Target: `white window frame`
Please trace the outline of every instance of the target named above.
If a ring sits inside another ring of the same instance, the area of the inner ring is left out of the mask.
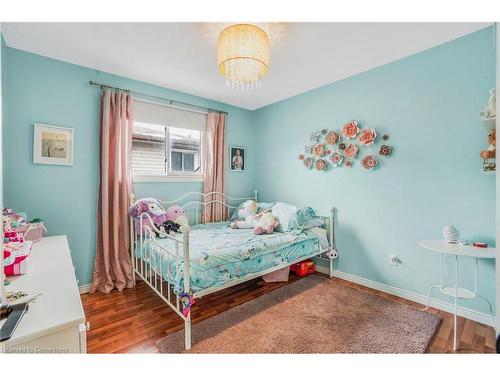
[[[169,128],[181,128],[183,127],[163,125],[166,131],[166,135],[165,139],[167,160],[166,169],[166,173],[159,175],[132,175],[132,179],[133,183],[156,182],[203,182],[203,150],[205,131],[200,129],[200,134],[200,171],[195,173],[177,172],[170,172],[171,166],[171,159],[170,138],[170,133]]]

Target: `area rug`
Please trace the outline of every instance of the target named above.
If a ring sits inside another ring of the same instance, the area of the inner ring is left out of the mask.
[[[441,322],[440,317],[372,294],[342,285],[333,280],[313,274],[196,324],[192,328],[192,347],[189,353],[423,353],[432,339]],[[180,330],[156,342],[161,353],[184,353],[184,331]]]

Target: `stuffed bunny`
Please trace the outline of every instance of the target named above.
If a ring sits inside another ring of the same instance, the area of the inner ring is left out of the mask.
[[[256,202],[252,200],[245,201],[238,213],[238,218],[241,220],[235,220],[229,225],[234,229],[254,229],[254,234],[259,235],[266,233],[271,234],[279,225],[277,218],[268,211],[257,213],[257,207]]]

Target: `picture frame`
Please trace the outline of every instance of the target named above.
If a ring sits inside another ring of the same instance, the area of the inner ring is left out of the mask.
[[[64,165],[71,166],[73,165],[74,133],[74,129],[64,127],[35,123],[34,126],[33,151],[33,163],[38,164]]]
[[[230,146],[229,158],[230,158],[229,164],[230,166],[230,171],[235,172],[244,172],[246,168],[246,150],[244,147],[236,146]]]

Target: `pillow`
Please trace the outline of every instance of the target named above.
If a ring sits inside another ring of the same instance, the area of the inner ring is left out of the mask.
[[[299,207],[297,206],[281,202],[277,202],[272,208],[272,214],[277,217],[280,224],[278,230],[281,232],[288,232],[291,230],[299,227],[298,218],[297,214]]]
[[[279,231],[284,232],[288,232],[294,229],[309,229],[315,227],[321,227],[324,223],[323,219],[316,214],[315,210],[310,207],[292,205],[278,201],[272,208],[272,214],[278,218],[280,224]]]

